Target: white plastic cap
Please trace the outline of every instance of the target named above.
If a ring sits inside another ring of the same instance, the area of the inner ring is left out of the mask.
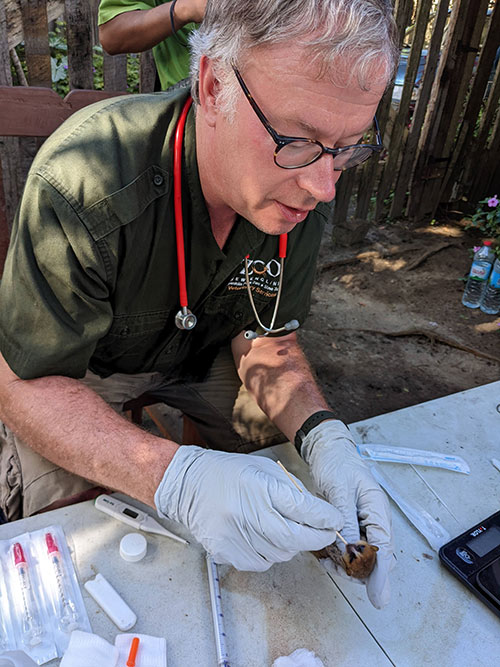
[[[122,538],[120,542],[120,555],[125,561],[132,562],[140,561],[146,554],[147,550],[147,541],[143,535],[136,533],[129,533]]]

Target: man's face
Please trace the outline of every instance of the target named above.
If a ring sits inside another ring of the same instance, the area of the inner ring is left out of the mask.
[[[200,176],[203,190],[212,218],[235,211],[250,221],[260,230],[270,234],[279,234],[291,231],[318,203],[331,201],[335,195],[335,186],[342,172],[333,171],[333,156],[325,154],[313,164],[293,170],[279,168],[274,162],[275,144],[239,87],[234,117],[229,118],[210,102],[210,88],[216,100],[217,84],[210,62],[208,66],[201,69],[200,86],[201,105],[198,111],[197,134]],[[380,84],[369,92],[363,91],[354,83],[342,87],[333,84],[327,77],[317,79],[317,66],[311,64],[300,48],[268,47],[253,54],[240,72],[250,92],[272,126],[281,135],[311,138],[330,148],[356,144],[372,123],[384,86]]]

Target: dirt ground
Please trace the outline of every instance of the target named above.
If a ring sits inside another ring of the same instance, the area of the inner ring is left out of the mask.
[[[300,339],[329,403],[343,421],[350,423],[491,382],[500,379],[500,315],[486,315],[479,310],[466,308],[460,302],[471,261],[470,248],[480,243],[481,237],[474,231],[464,229],[464,221],[457,219],[430,225],[422,225],[399,222],[371,227],[362,243],[343,247],[331,243],[331,230],[327,230],[319,262],[310,317],[300,331]]]

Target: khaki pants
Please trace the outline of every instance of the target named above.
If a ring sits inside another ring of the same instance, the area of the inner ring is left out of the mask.
[[[115,409],[120,412],[125,402],[146,392],[151,394],[161,402],[178,409],[191,418],[209,448],[246,453],[287,440],[268,419],[242,385],[237,375],[229,348],[224,348],[218,356],[207,379],[201,383],[188,383],[166,380],[161,373],[146,373],[134,375],[115,374],[103,380],[89,371],[81,381],[95,391]],[[0,422],[0,508],[9,521],[32,515],[48,507],[52,508],[94,496],[104,490],[83,478],[67,472],[36,453],[6,426]]]

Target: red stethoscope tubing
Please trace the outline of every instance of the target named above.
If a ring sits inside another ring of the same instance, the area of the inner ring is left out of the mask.
[[[182,159],[182,149],[184,130],[187,115],[192,103],[192,98],[189,96],[183,108],[177,124],[174,139],[174,212],[176,239],[179,291],[180,304],[182,308],[188,306],[186,279],[184,238],[183,227],[182,200],[182,185],[181,181]]]
[[[186,277],[184,236],[183,227],[182,198],[182,181],[181,177],[182,169],[182,150],[184,131],[187,115],[192,104],[192,99],[190,95],[185,103],[180,115],[176,128],[174,138],[174,173],[173,177],[174,185],[174,210],[177,256],[180,305],[183,309],[188,306]],[[287,246],[287,233],[279,235],[279,257],[283,259],[286,258]]]

